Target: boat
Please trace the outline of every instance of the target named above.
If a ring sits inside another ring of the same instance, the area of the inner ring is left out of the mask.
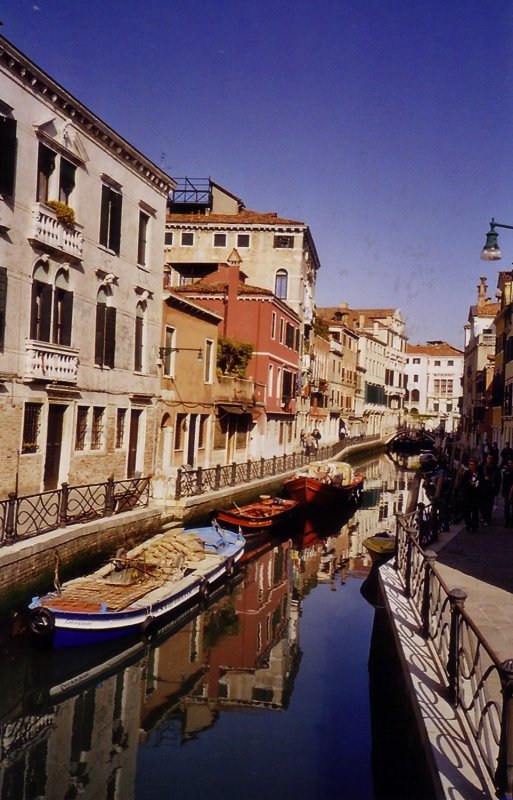
[[[149,637],[161,620],[195,602],[206,603],[213,588],[221,581],[234,575],[237,565],[243,554],[246,539],[238,533],[222,529],[218,524],[211,526],[187,530],[177,529],[160,534],[129,551],[119,550],[111,561],[91,575],[77,578],[60,585],[57,580],[55,591],[33,598],[29,606],[29,627],[33,637],[51,643],[56,649],[93,644],[136,633]]]
[[[396,537],[388,531],[383,531],[365,539],[363,544],[369,553],[373,563],[380,562],[384,562],[392,557],[395,553]]]
[[[310,463],[306,469],[286,481],[283,486],[283,491],[287,496],[303,505],[320,506],[331,504],[343,507],[359,499],[363,488],[364,480],[363,475],[355,471],[351,465],[345,462],[314,462]]]
[[[261,495],[259,500],[252,503],[240,506],[235,504],[233,509],[217,509],[214,516],[223,526],[236,531],[240,530],[248,542],[276,530],[293,516],[299,505],[296,500]]]

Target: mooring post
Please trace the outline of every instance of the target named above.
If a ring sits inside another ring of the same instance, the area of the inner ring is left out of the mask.
[[[64,481],[61,485],[60,497],[59,510],[59,527],[65,527],[67,523],[68,498],[69,492],[69,484]]]
[[[458,588],[454,588],[448,593],[451,617],[450,622],[450,634],[447,670],[449,682],[449,693],[451,701],[455,707],[458,702],[459,655],[459,621],[460,615],[467,597],[467,593]]]
[[[180,500],[181,496],[182,476],[182,469],[180,466],[177,470],[175,490],[175,498],[176,500]]]
[[[500,664],[499,672],[503,700],[499,751],[495,780],[498,796],[506,798],[513,798],[513,659],[507,659]]]
[[[4,531],[5,535],[5,539],[8,543],[13,541],[15,539],[16,531],[16,511],[17,495],[14,491],[8,494],[8,502],[6,519]]]

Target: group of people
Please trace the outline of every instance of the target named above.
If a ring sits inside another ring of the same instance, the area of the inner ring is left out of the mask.
[[[461,508],[467,530],[476,531],[479,526],[486,526],[490,524],[493,512],[499,493],[502,495],[504,503],[504,524],[509,527],[513,521],[513,450],[508,442],[500,453],[495,443],[489,445],[486,439],[483,445],[483,460],[479,463],[475,457],[471,457],[468,462],[468,466],[461,475],[458,488],[461,496]]]
[[[319,442],[321,438],[321,434],[317,428],[314,428],[312,431],[308,432],[303,429],[300,434],[300,438],[301,444],[306,455],[310,455],[312,453],[317,451],[319,446]]]

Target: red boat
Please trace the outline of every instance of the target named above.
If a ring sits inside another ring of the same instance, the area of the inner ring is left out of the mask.
[[[285,481],[283,488],[285,494],[302,505],[317,507],[336,505],[341,509],[358,500],[363,489],[364,479],[360,473],[355,472],[351,465],[344,462],[312,462],[305,471]]]
[[[246,539],[254,539],[272,532],[292,517],[299,504],[296,500],[292,499],[273,498],[266,495],[261,495],[260,500],[244,506],[236,506],[232,509],[218,509],[215,513],[215,517],[221,525],[237,531],[240,529]]]

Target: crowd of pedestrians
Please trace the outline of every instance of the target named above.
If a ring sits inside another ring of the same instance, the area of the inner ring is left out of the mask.
[[[508,442],[500,452],[496,443],[489,444],[485,439],[482,447],[481,458],[465,455],[459,461],[453,461],[451,449],[441,448],[437,468],[426,479],[425,485],[438,519],[438,527],[443,530],[448,530],[450,522],[464,519],[467,531],[476,531],[491,524],[494,512],[502,505],[503,513],[503,524],[508,527],[513,527],[513,449]],[[503,504],[498,504],[501,496]]]

